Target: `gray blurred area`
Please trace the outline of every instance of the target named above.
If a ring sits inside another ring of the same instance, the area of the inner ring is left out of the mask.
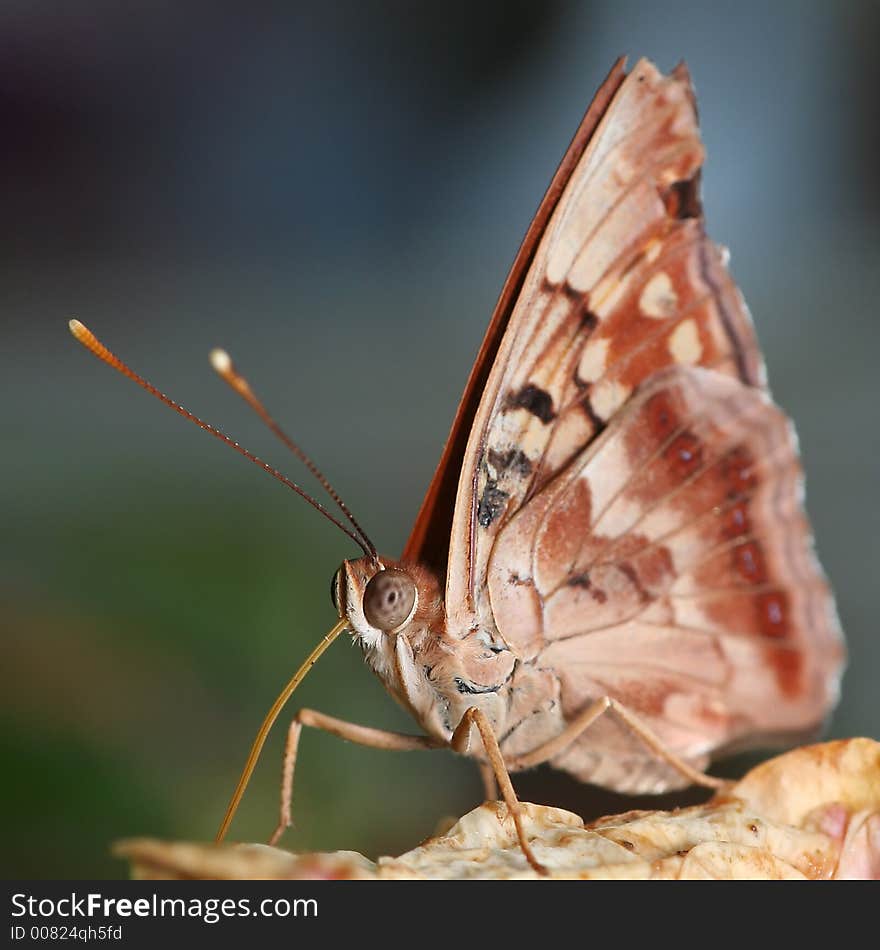
[[[7,877],[123,876],[109,843],[134,834],[205,840],[213,835],[258,723],[286,679],[333,622],[328,580],[355,546],[292,494],[92,359],[70,339],[65,323],[76,315],[158,386],[305,484],[308,477],[207,366],[209,348],[226,346],[278,418],[320,463],[383,552],[397,556],[412,524],[501,284],[528,222],[589,100],[618,54],[647,55],[667,70],[684,57],[695,79],[708,156],[703,185],[709,231],[732,252],[732,268],[754,315],[776,398],[797,421],[819,554],[835,587],[851,660],[830,735],[880,735],[878,608],[878,320],[880,225],[878,3],[754,2],[412,3],[61,3],[8,0],[0,8],[2,383],[0,598],[2,613],[3,874]],[[463,813],[481,797],[475,767],[446,753],[384,753],[311,732],[303,738],[290,847],[394,852],[429,834],[442,816]],[[342,641],[320,662],[293,701],[357,722],[408,731],[412,725]],[[275,825],[283,722],[271,739],[232,833],[239,840],[262,840]],[[517,781],[523,796],[591,814],[631,804],[541,768]]]

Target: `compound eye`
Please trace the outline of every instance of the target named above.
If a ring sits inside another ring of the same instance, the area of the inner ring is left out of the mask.
[[[378,573],[369,581],[364,592],[363,605],[366,618],[371,625],[386,632],[391,631],[400,626],[409,618],[416,600],[416,587],[411,577],[405,572],[395,569],[387,569]]]
[[[334,608],[338,614],[340,613],[339,606],[339,593],[340,585],[342,582],[342,568],[339,568],[335,573],[331,579],[330,592],[331,598]]]

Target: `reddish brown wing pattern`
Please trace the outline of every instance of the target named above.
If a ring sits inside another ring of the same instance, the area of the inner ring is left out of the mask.
[[[526,751],[531,737],[559,728],[592,700],[608,694],[640,712],[671,749],[702,767],[718,748],[767,734],[796,732],[817,724],[835,699],[842,649],[832,601],[815,559],[803,513],[796,446],[784,416],[765,397],[763,366],[747,311],[717,249],[704,234],[697,186],[703,157],[689,76],[682,66],[666,77],[643,59],[623,81],[613,73],[583,149],[541,229],[507,323],[501,300],[477,368],[485,387],[476,406],[475,375],[406,555],[431,562],[424,543],[448,522],[437,492],[470,418],[451,530],[446,585],[447,626],[452,635],[499,634],[522,662],[522,682],[541,674],[556,710],[530,726],[528,703],[507,724],[504,753]],[[624,790],[663,790],[682,781],[613,719],[605,717],[555,761],[581,778]]]
[[[703,768],[714,750],[749,737],[797,733],[815,724],[836,695],[840,643],[829,591],[812,555],[807,522],[800,505],[801,476],[794,436],[786,417],[763,392],[716,372],[680,366],[655,374],[588,449],[506,523],[497,538],[489,564],[488,587],[494,618],[502,637],[530,666],[555,672],[564,721],[605,694],[620,701],[644,720],[668,748]],[[679,776],[611,718],[602,719],[553,762],[584,779],[621,790],[650,791],[682,784]],[[516,754],[515,740],[505,752]]]
[[[644,60],[626,78],[598,126],[547,227],[515,307],[473,425],[463,465],[451,537],[446,603],[454,624],[466,630],[483,610],[480,602],[490,549],[501,524],[582,450],[643,380],[664,367],[686,362],[711,367],[761,385],[764,372],[750,320],[716,248],[706,238],[698,211],[697,178],[703,157],[689,79],[682,67],[666,78]]]
[[[442,577],[446,574],[449,538],[458,485],[470,431],[503,336],[539,242],[554,211],[598,124],[624,79],[625,59],[616,62],[588,109],[531,223],[506,280],[467,383],[441,457],[402,555],[404,561],[424,563]]]

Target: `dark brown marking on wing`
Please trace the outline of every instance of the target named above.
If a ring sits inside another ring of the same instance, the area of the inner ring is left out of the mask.
[[[488,454],[489,463],[498,475],[509,471],[520,477],[526,478],[532,473],[533,465],[525,454],[520,449],[511,449],[503,453],[491,448]]]
[[[546,425],[553,420],[556,415],[553,405],[553,400],[549,393],[532,384],[526,384],[521,390],[508,396],[507,405],[511,408],[523,408]]]
[[[556,288],[545,278],[544,286],[553,292],[561,290],[565,298],[573,304],[579,320],[581,332],[587,331],[583,339],[586,339],[599,322],[598,316],[589,309],[589,295],[580,290],[574,288],[566,281],[560,288]]]
[[[592,583],[588,573],[582,572],[569,577],[566,582],[569,587],[578,587],[587,590],[597,603],[602,604],[607,603],[607,595],[605,591],[595,587]]]
[[[477,508],[477,521],[484,528],[488,528],[504,511],[509,494],[498,488],[497,483],[494,479],[488,479]]]
[[[636,569],[629,562],[620,562],[616,565],[620,571],[632,584],[641,602],[645,605],[653,599],[642,583]]]
[[[675,182],[661,195],[666,210],[670,217],[680,220],[691,218],[702,218],[703,210],[700,195],[700,175],[698,171],[692,178]]]
[[[579,405],[593,426],[594,430],[591,440],[595,438],[605,427],[606,423],[596,412],[592,405],[589,391],[579,400]]]
[[[560,294],[573,305],[573,311],[577,315],[579,323],[579,333],[585,333],[582,339],[578,336],[579,342],[583,343],[599,323],[599,317],[589,308],[589,294],[572,287],[567,281],[560,284],[554,284],[544,275],[541,285],[541,293],[549,299],[547,303],[548,308],[556,296]]]

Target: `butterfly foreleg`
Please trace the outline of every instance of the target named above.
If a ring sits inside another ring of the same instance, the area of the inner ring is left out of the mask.
[[[656,755],[668,763],[693,784],[717,790],[727,787],[730,783],[725,780],[711,776],[695,768],[669,749],[653,731],[625,706],[610,697],[606,696],[593,703],[582,712],[557,736],[528,753],[514,757],[509,760],[510,767],[514,770],[529,768],[551,759],[563,751],[606,712],[613,711],[634,734]]]
[[[428,736],[417,736],[372,728],[342,720],[304,707],[296,713],[289,727],[283,758],[279,822],[269,841],[269,845],[275,845],[285,831],[292,823],[292,800],[294,773],[299,741],[303,725],[318,729],[355,743],[373,748],[400,751],[425,750],[443,747],[443,742]]]
[[[541,875],[547,875],[548,871],[535,857],[525,835],[522,823],[522,809],[515,792],[496,737],[491,725],[485,714],[478,707],[470,707],[463,715],[450,740],[450,747],[461,754],[468,754],[470,747],[470,740],[472,725],[477,728],[494,778],[497,782],[509,813],[513,819],[519,843],[525,857],[533,869]]]

